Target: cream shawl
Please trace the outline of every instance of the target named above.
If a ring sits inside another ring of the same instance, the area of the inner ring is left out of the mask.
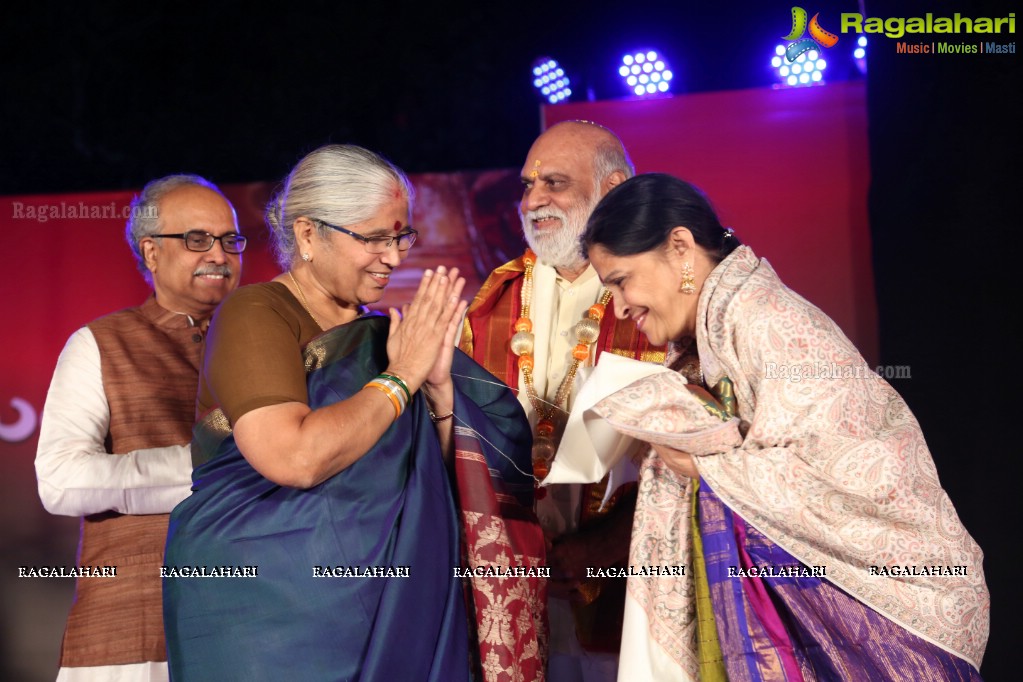
[[[593,409],[621,431],[644,440],[658,440],[693,453],[700,475],[729,507],[803,563],[826,568],[828,580],[904,628],[979,667],[988,637],[990,601],[983,574],[983,553],[964,528],[940,482],[919,425],[898,393],[871,369],[838,327],[820,310],[784,286],[771,267],[742,246],[711,272],[698,301],[697,348],[708,387],[727,377],[733,382],[739,419],[738,436],[732,425],[708,414],[677,373],[649,376],[599,402]],[[695,674],[695,608],[688,576],[675,580],[630,578],[623,646],[623,666],[633,653],[653,675],[670,667],[683,677]],[[630,563],[642,565],[689,559],[688,480],[674,474],[652,453],[642,466]],[[900,572],[932,572],[935,566],[954,575],[872,575],[893,566]]]

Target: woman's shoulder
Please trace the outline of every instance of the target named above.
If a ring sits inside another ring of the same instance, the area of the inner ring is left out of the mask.
[[[788,352],[792,352],[825,353],[830,361],[840,357],[846,362],[851,356],[857,356],[858,352],[838,325],[819,307],[786,285],[766,259],[757,259],[735,291],[724,316],[736,337],[744,337],[746,341],[784,349]]]
[[[781,309],[813,307],[811,303],[794,291],[788,288],[766,258],[758,258],[748,246],[741,246],[721,263],[718,272],[713,273],[716,278],[711,306],[720,309],[728,308],[731,315],[740,313],[745,316],[761,317],[776,314]]]
[[[287,288],[283,283],[273,281],[245,285],[239,287],[225,297],[224,303],[235,301],[243,301],[251,303],[269,301],[278,301],[290,296]]]
[[[272,281],[242,286],[229,294],[220,305],[214,315],[213,323],[222,325],[228,322],[257,323],[265,323],[268,318],[281,318],[287,321],[289,327],[299,319],[302,313],[301,307],[284,284]]]
[[[250,309],[254,307],[270,308],[280,310],[287,310],[301,308],[284,283],[273,281],[241,286],[227,296],[221,304],[220,309]]]

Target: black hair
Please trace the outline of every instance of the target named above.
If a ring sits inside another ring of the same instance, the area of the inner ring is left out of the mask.
[[[664,245],[675,227],[684,226],[692,233],[694,240],[716,262],[720,262],[741,243],[733,233],[722,226],[710,203],[700,189],[671,175],[660,173],[636,175],[615,187],[599,202],[589,218],[586,229],[580,239],[584,255],[595,245],[599,245],[615,256],[630,256],[654,250]]]

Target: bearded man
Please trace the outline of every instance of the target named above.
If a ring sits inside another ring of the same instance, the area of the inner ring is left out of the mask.
[[[460,347],[498,378],[516,390],[534,431],[534,474],[542,479],[560,442],[567,414],[588,370],[604,351],[648,361],[664,362],[663,348],[651,346],[630,320],[616,320],[612,299],[579,249],[579,238],[594,207],[606,193],[635,173],[623,145],[614,132],[590,122],[572,121],[554,125],[532,144],[521,173],[524,189],[520,209],[524,234],[529,250],[522,256],[494,270],[472,302],[466,316]],[[607,505],[601,506],[608,484],[608,477],[594,485],[551,485],[537,490],[536,513],[548,539],[548,561],[552,574],[548,592],[548,610],[551,629],[549,679],[561,682],[616,680],[626,582],[624,578],[587,578],[587,570],[626,564],[636,495],[634,479],[615,488]]]

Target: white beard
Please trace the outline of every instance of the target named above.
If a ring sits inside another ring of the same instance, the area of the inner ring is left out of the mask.
[[[586,263],[586,259],[582,256],[579,240],[585,230],[587,221],[600,198],[597,194],[595,200],[566,212],[553,207],[547,207],[520,214],[524,235],[528,245],[542,262],[553,267],[573,270],[582,268]],[[532,222],[544,218],[555,218],[561,221],[560,227],[537,231]]]

